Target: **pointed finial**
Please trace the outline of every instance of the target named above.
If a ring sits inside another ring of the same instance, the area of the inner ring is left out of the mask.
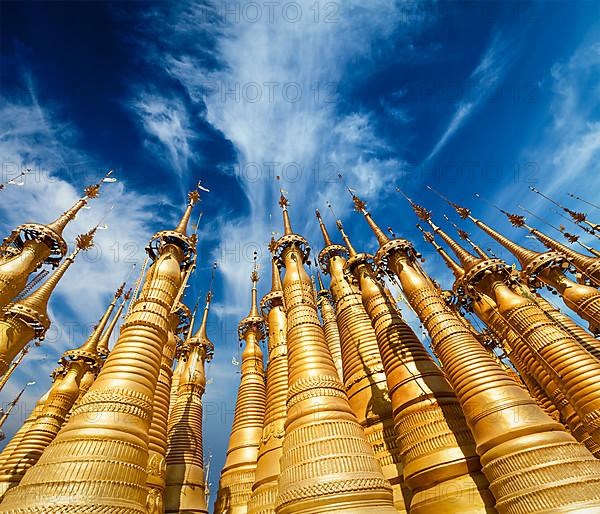
[[[357,212],[362,213],[365,218],[371,229],[374,233],[380,246],[382,246],[390,241],[389,237],[385,234],[372,218],[369,212],[366,208],[366,202],[360,199],[351,188],[347,187],[348,191],[352,197],[354,205],[354,208]]]
[[[47,226],[60,236],[61,236],[64,229],[69,222],[74,219],[80,210],[87,205],[87,200],[98,198],[101,186],[105,182],[114,182],[117,180],[111,177],[113,170],[110,170],[98,183],[88,186],[84,190],[84,196],[77,201],[74,205],[53,222]]]
[[[598,226],[588,221],[587,216],[585,213],[572,210],[562,205],[533,187],[529,185],[529,189],[533,192],[541,196],[555,205],[561,209],[565,212],[569,214],[573,221],[578,224],[580,223],[584,223],[590,226],[597,231]]]
[[[529,190],[540,196],[544,198],[558,207],[562,209],[564,209],[564,207],[560,204],[534,187],[532,186],[528,186]]]
[[[257,253],[255,250],[254,255],[254,263],[253,270],[250,276],[252,283],[252,302],[250,312],[238,325],[238,336],[240,341],[246,338],[249,331],[253,331],[257,334],[259,339],[263,339],[265,335],[266,326],[263,318],[260,313],[258,308],[257,285],[259,278],[257,259]]]
[[[281,280],[280,271],[277,263],[277,259],[273,258],[271,259],[272,275],[272,282],[271,292],[282,292],[283,289]]]
[[[433,192],[435,194],[442,199],[452,207],[453,207],[459,216],[464,219],[471,217],[471,212],[469,209],[462,207],[455,203],[451,201],[432,187],[426,184],[426,188]]]
[[[200,328],[199,328],[194,337],[202,340],[203,341],[208,341],[207,332],[207,328],[208,318],[210,306],[212,299],[213,294],[212,293],[212,287],[206,294],[204,310]]]
[[[323,283],[321,274],[319,270],[317,270],[317,279],[320,291],[326,290],[326,289]]]
[[[589,205],[595,208],[596,209],[600,209],[600,206],[597,205],[574,194],[570,193],[568,193],[568,197],[569,196],[580,201]]]
[[[132,294],[132,290],[131,288],[123,295],[123,299],[118,308],[115,314],[101,336],[97,344],[97,353],[101,359],[106,360],[110,352],[109,347],[110,339],[126,305]]]
[[[284,235],[289,235],[293,234],[293,232],[289,216],[288,209],[289,202],[285,195],[284,196],[285,191],[281,188],[280,193],[279,206],[281,207],[282,211],[284,227]]]
[[[453,222],[449,218],[446,214],[443,214],[444,219],[448,222],[454,227],[458,234],[461,240],[465,241],[471,246],[478,256],[484,259],[488,259],[489,257],[478,245],[471,240],[469,233],[459,227]]]
[[[432,212],[417,204],[409,197],[398,187],[396,187],[396,191],[402,195],[408,202],[411,206],[418,217],[423,221],[427,221],[431,219],[431,213]]]
[[[253,270],[250,277],[252,282],[252,303],[250,312],[248,316],[249,317],[259,316],[258,306],[257,291],[257,284],[259,280],[258,266],[257,259],[257,254],[258,253],[254,252],[254,261]]]
[[[100,342],[104,332],[109,322],[110,318],[118,299],[120,298],[124,291],[125,283],[122,283],[115,293],[112,300],[98,323],[94,328],[92,332],[85,342],[78,348],[73,350],[69,350],[64,353],[62,357],[65,360],[69,358],[73,360],[80,358],[86,358],[90,360],[95,361],[102,357],[98,351]]]
[[[433,234],[424,230],[424,229],[420,224],[416,224],[416,227],[422,232],[424,239],[427,243],[431,244],[443,259],[448,268],[451,270],[456,279],[459,279],[463,277],[465,273],[464,269],[450,257],[450,255],[436,242]]]
[[[336,225],[342,236],[342,238],[347,248],[348,248],[350,257],[354,257],[358,254],[357,253],[351,243],[348,236],[345,232],[341,220],[336,220]]]
[[[316,208],[315,212],[320,228],[324,241],[325,247],[330,246],[334,245],[333,244],[331,240],[326,227],[324,223],[321,215],[319,210],[317,209]]]
[[[197,189],[188,192],[188,201],[187,206],[181,219],[179,223],[175,229],[175,231],[185,236],[187,235],[187,229],[188,225],[191,215],[193,209],[200,199],[200,194]]]
[[[418,218],[424,221],[430,222],[431,218],[431,211],[428,210],[412,201],[412,199],[407,196],[404,192],[397,187],[396,190],[398,192],[406,199],[413,209]]]

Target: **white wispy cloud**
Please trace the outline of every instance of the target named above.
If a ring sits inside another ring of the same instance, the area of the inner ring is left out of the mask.
[[[551,108],[553,122],[545,136],[538,156],[547,155],[551,165],[556,174],[549,189],[556,190],[566,183],[583,174],[586,176],[586,187],[600,186],[600,166],[598,158],[600,151],[600,120],[597,114],[597,110],[600,103],[600,88],[597,83],[600,78],[600,41],[593,44],[585,44],[578,48],[568,61],[555,63],[551,71],[554,96]]]
[[[191,150],[191,145],[196,136],[191,128],[187,110],[180,99],[174,97],[166,98],[158,94],[145,91],[140,91],[132,106],[139,117],[148,136],[145,142],[147,147],[156,155],[163,157],[174,171],[181,177],[187,172],[189,166],[194,160],[194,156]]]
[[[509,42],[503,39],[503,35],[496,33],[478,64],[466,80],[464,84],[472,84],[471,94],[465,95],[467,98],[459,102],[445,130],[426,159],[431,160],[447,143],[450,139],[468,119],[485,98],[487,93],[493,95],[496,87],[500,87],[499,82],[510,61]]]
[[[600,42],[596,36],[592,41],[586,40],[577,48],[569,58],[553,63],[546,82],[551,89],[552,94],[547,115],[542,121],[543,128],[530,144],[523,149],[523,161],[532,163],[535,173],[528,177],[543,192],[552,196],[558,201],[578,210],[586,210],[582,203],[578,205],[566,196],[567,191],[585,197],[600,189],[600,118],[597,111],[600,105]],[[553,207],[541,197],[528,193],[527,207],[534,212],[544,212],[544,217],[557,226],[565,221],[552,211]],[[499,199],[509,205],[515,204],[510,191],[505,191]]]

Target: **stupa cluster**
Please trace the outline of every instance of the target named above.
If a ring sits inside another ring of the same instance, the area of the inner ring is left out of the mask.
[[[528,225],[525,217],[502,211],[514,226],[528,231],[548,248],[543,253],[522,247],[473,216],[470,210],[447,200],[460,216],[488,234],[520,263],[517,267],[480,248],[462,228],[456,227],[469,251],[434,223],[432,213],[406,197],[420,221],[419,228],[456,279],[448,291],[428,275],[412,242],[381,230],[362,200],[351,191],[355,207],[372,230],[379,246],[373,254],[356,250],[339,220],[336,224],[340,237],[332,237],[318,210],[316,216],[323,238],[316,284],[307,271],[310,249],[306,239],[293,231],[286,197],[281,194],[284,234],[271,242],[271,290],[259,301],[257,266],[251,274],[251,308],[237,326],[242,350],[239,388],[229,443],[214,506],[214,514],[367,514],[600,513],[600,315],[600,253],[560,227],[568,241],[566,245]],[[193,330],[195,316],[185,304],[184,289],[196,266],[196,234],[188,235],[187,225],[200,193],[194,190],[178,227],[156,233],[149,243],[147,265],[133,292],[121,284],[88,340],[62,355],[49,389],[0,454],[0,513],[22,514],[75,513],[148,514],[209,512],[202,432],[202,399],[206,386],[205,365],[215,350],[206,333],[212,292],[207,295],[199,330]],[[0,246],[0,388],[26,355],[29,343],[41,340],[51,324],[46,309],[52,291],[79,252],[92,246],[95,229],[78,237],[70,256],[61,232],[80,209],[99,194],[101,182],[86,189],[84,197],[52,224],[22,224]],[[425,328],[430,344],[425,345],[406,321],[388,285],[399,285],[405,303]],[[565,209],[571,218],[592,235],[600,231],[584,214]],[[539,293],[548,288],[564,300],[565,313]],[[123,317],[115,347],[109,348],[110,335]],[[38,272],[43,266],[56,268],[52,274]],[[572,249],[576,242],[585,253]]]

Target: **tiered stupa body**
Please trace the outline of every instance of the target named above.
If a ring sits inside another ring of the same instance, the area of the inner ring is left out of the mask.
[[[207,329],[209,310],[212,295],[209,291],[206,298],[206,303],[200,327],[196,333],[186,341],[183,349],[185,364],[179,376],[177,395],[174,399],[168,433],[168,448],[166,458],[166,471],[165,514],[205,514],[209,511],[206,503],[202,427],[202,398],[206,385],[205,362],[210,361],[214,353],[214,345],[207,337]]]
[[[555,421],[550,418],[525,391],[506,374],[444,302],[436,288],[417,262],[417,256],[410,242],[400,239],[390,240],[375,223],[361,200],[354,196],[356,209],[362,212],[377,238],[380,248],[375,258],[377,263],[395,274],[401,283],[406,298],[429,332],[435,352],[442,364],[446,375],[458,398],[476,443],[482,466],[496,500],[496,507],[501,514],[540,512],[566,512],[600,507],[600,474],[592,472],[598,461]]]
[[[287,336],[286,316],[283,301],[283,294],[279,269],[274,258],[272,264],[272,284],[271,291],[261,299],[261,309],[268,322],[268,362],[266,374],[266,405],[263,429],[258,456],[256,474],[248,509],[248,514],[275,514],[275,509],[278,492],[278,480],[280,472],[280,460],[282,453],[283,439],[285,434],[286,406],[288,386],[288,369],[286,340]]]
[[[168,443],[167,432],[171,388],[172,368],[179,336],[178,330],[181,320],[182,304],[179,304],[179,309],[174,310],[169,317],[169,329],[166,343],[163,349],[160,371],[155,391],[152,412],[152,417],[149,429],[149,445],[146,483],[148,488],[147,507],[147,514],[163,514],[165,510],[164,501],[166,482],[166,459]]]
[[[472,436],[457,398],[442,371],[391,302],[373,269],[371,256],[363,253],[357,254],[338,221],[342,235],[350,253],[347,268],[359,281],[364,305],[373,323],[386,374],[406,483],[414,493],[409,511],[414,514],[437,513],[476,513],[495,512],[494,505],[495,501],[488,489],[488,482],[480,471],[481,467]]]
[[[340,335],[344,383],[350,404],[358,420],[364,428],[366,436],[382,466],[383,473],[393,487],[394,505],[399,512],[406,512],[410,501],[410,494],[404,485],[401,460],[397,440],[387,382],[375,332],[363,305],[360,291],[354,281],[354,276],[345,274],[347,251],[345,247],[332,242],[318,210],[317,216],[324,239],[325,246],[319,255],[319,261],[324,272],[331,276],[330,290],[335,304],[336,317]]]
[[[4,448],[0,454],[0,468],[4,468],[7,459],[11,457],[20,444],[27,433],[36,420],[41,414],[48,399],[53,386],[64,378],[64,366],[61,364],[50,374],[52,381],[49,389],[37,402],[30,414],[19,429],[14,435]]]
[[[392,514],[398,512],[394,509],[391,486],[384,477],[380,465],[350,405],[343,385],[340,380],[319,321],[313,287],[304,267],[307,256],[307,240],[292,232],[287,209],[287,199],[282,196],[280,200],[284,218],[284,234],[276,243],[275,253],[285,268],[283,288],[287,317],[287,341],[289,374],[286,424],[276,514],[322,514],[326,513],[365,514],[369,513]]]
[[[148,433],[152,410],[152,404],[169,327],[168,318],[180,293],[182,282],[182,270],[191,265],[196,241],[186,236],[186,228],[193,206],[200,196],[194,191],[183,218],[175,230],[158,232],[151,242],[149,252],[154,261],[147,272],[145,282],[122,327],[119,339],[96,380],[53,442],[48,446],[39,461],[25,475],[18,486],[8,491],[0,508],[0,513],[29,513],[50,514],[57,513],[110,512],[124,514],[145,514],[147,497],[146,480],[146,469],[148,457]]]
[[[65,422],[69,420],[71,414],[75,408],[81,401],[99,374],[106,359],[110,353],[108,349],[111,336],[114,330],[124,308],[131,295],[131,289],[124,296],[115,314],[100,337],[96,346],[97,352],[99,359],[97,365],[87,371],[83,376],[79,384],[79,395],[72,408],[66,416]],[[121,288],[117,293],[120,294]]]
[[[343,370],[341,345],[339,329],[337,323],[335,309],[333,305],[330,291],[324,287],[320,273],[317,275],[319,287],[317,294],[317,305],[318,305],[328,346],[332,355],[340,380],[343,381]]]
[[[62,379],[54,383],[50,389],[48,396],[38,416],[13,452],[0,467],[0,494],[3,495],[8,489],[17,485],[27,470],[37,462],[46,448],[54,439],[62,427],[74,405],[80,396],[80,387],[85,376],[94,378],[100,363],[100,357],[97,352],[97,345],[118,299],[122,292],[121,287],[115,295],[98,324],[88,339],[78,348],[65,352],[59,362],[64,370]]]
[[[238,328],[239,337],[244,343],[241,365],[241,379],[225,465],[222,471],[214,512],[218,514],[246,514],[255,478],[259,446],[262,438],[266,396],[263,354],[259,344],[265,337],[265,322],[258,310],[257,289],[258,274],[255,269],[252,274],[252,304],[249,315],[241,321]]]

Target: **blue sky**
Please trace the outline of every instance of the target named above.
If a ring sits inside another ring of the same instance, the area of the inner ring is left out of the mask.
[[[104,217],[110,228],[99,235],[97,253],[78,259],[61,283],[50,304],[55,326],[42,346],[33,351],[2,393],[7,402],[27,379],[38,381],[28,389],[25,404],[30,407],[49,385],[46,378],[63,350],[80,342],[134,262],[143,259],[143,247],[153,232],[176,223],[187,191],[200,177],[211,190],[202,200],[200,266],[187,295],[191,306],[205,291],[212,262],[218,262],[212,330],[216,351],[205,400],[205,446],[213,455],[211,479],[215,490],[229,434],[239,376],[231,358],[239,359],[235,328],[249,308],[249,281],[253,252],[258,249],[264,270],[267,265],[266,243],[282,227],[276,201],[280,187],[288,191],[294,228],[310,239],[315,256],[321,246],[313,208],[320,208],[333,234],[335,217],[324,205],[329,200],[358,248],[375,250],[374,239],[356,213],[337,178],[338,173],[367,200],[377,222],[414,241],[428,259],[424,266],[445,286],[450,286],[450,274],[422,243],[411,211],[395,191],[397,185],[434,212],[434,219],[452,233],[441,217],[444,212],[457,219],[425,186],[429,183],[509,235],[535,248],[540,248],[473,196],[476,191],[511,211],[521,202],[559,224],[562,220],[526,188],[532,184],[580,211],[584,207],[565,196],[568,191],[594,200],[600,180],[600,4],[590,1],[568,2],[408,2],[347,0],[343,2],[283,2],[272,8],[261,2],[5,2],[0,4],[2,113],[0,136],[3,183],[23,167],[35,170],[25,185],[0,191],[0,229],[3,235],[25,221],[48,222],[76,200],[82,188],[113,167],[119,182],[105,186],[102,197],[91,204],[65,232],[69,240]],[[475,240],[487,247],[489,239],[466,225]],[[9,436],[22,419],[19,413],[6,425]],[[261,292],[268,289],[267,278],[260,283]]]

